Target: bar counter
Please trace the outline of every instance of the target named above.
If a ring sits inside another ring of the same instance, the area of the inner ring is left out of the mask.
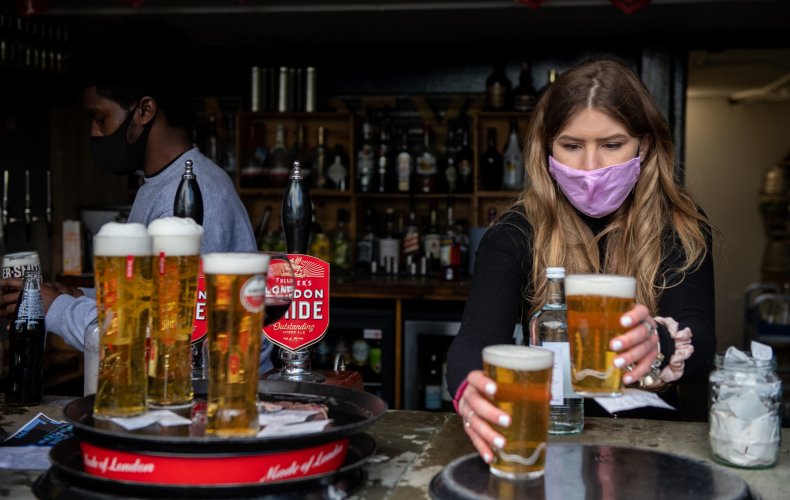
[[[429,498],[428,490],[431,479],[449,462],[474,450],[463,430],[461,419],[456,414],[394,410],[388,412],[367,431],[376,440],[377,450],[366,465],[367,474],[364,484],[352,492],[352,498],[371,499],[408,499]],[[587,418],[583,434],[572,436],[550,436],[550,442],[613,445],[662,451],[713,464],[708,443],[708,427],[706,423],[690,422],[669,422],[631,419]],[[778,462],[773,468],[761,470],[723,468],[745,480],[753,492],[768,500],[790,499],[790,429],[783,429]],[[16,409],[5,407],[0,423],[9,436],[40,411],[57,420],[63,419],[62,408],[72,399],[47,396],[42,406]],[[25,471],[1,469],[0,474],[0,498],[29,499],[35,498],[32,489],[33,484],[42,471]]]

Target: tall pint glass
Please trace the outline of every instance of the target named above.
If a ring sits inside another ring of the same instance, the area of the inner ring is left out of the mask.
[[[150,324],[150,312],[152,288],[152,241],[144,225],[135,223],[123,224],[111,222],[102,226],[94,238],[94,266],[98,322],[100,330],[99,360],[99,372],[94,408],[94,418],[130,417],[144,413],[147,409],[146,398],[145,349],[146,334]]]
[[[259,380],[258,370],[265,302],[266,275],[270,256],[262,253],[211,253],[203,255],[203,265],[206,281],[209,353],[208,416],[207,433],[223,437],[254,436],[258,429],[257,390]]]
[[[511,479],[532,479],[542,476],[544,472],[549,419],[553,357],[553,352],[547,349],[515,345],[492,345],[484,348],[482,352],[485,373],[497,383],[497,392],[491,399],[497,407],[511,416],[511,423],[507,428],[493,424],[494,428],[505,437],[506,443],[504,449],[493,449],[497,459],[490,464],[490,472],[494,475]]]
[[[154,291],[152,303],[152,325],[149,348],[148,367],[148,402],[151,407],[162,408],[182,408],[191,405],[193,398],[191,352],[191,340],[198,282],[199,257],[203,228],[190,218],[166,217],[149,223],[148,232],[153,238],[153,273]]]
[[[568,331],[572,363],[572,383],[575,392],[586,397],[620,396],[623,389],[621,370],[615,367],[613,362],[617,353],[609,349],[609,344],[612,338],[623,333],[624,329],[620,323],[621,316],[633,307],[636,287],[636,281],[634,277],[611,275],[570,275],[566,277],[565,285]]]

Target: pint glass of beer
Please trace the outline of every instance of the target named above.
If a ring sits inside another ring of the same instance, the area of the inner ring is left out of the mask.
[[[149,224],[148,233],[152,236],[153,254],[153,277],[154,289],[152,303],[152,324],[147,365],[148,375],[148,402],[151,407],[162,408],[183,408],[191,405],[193,401],[191,351],[191,340],[198,282],[199,257],[203,228],[190,218],[168,217],[155,220]]]
[[[574,391],[586,397],[595,397],[618,396],[622,394],[622,371],[614,366],[613,361],[617,353],[609,350],[609,344],[612,338],[625,332],[620,323],[621,316],[633,307],[636,287],[636,280],[632,276],[600,275],[568,275],[565,280],[568,332],[572,363],[572,381]]]
[[[547,349],[515,345],[493,345],[484,348],[482,352],[485,373],[498,384],[496,393],[492,398],[492,402],[499,408],[511,416],[511,424],[507,427],[502,427],[492,423],[492,427],[505,437],[506,443],[503,449],[494,449],[496,460],[491,463],[490,470],[492,474],[510,479],[531,479],[543,476],[544,470],[548,430],[553,358],[553,352]]]
[[[94,266],[98,323],[100,331],[98,380],[94,408],[94,418],[130,417],[144,413],[147,409],[146,400],[145,347],[147,330],[149,326],[152,289],[152,241],[144,225],[135,223],[123,224],[111,222],[102,226],[94,238]]]
[[[208,423],[205,433],[223,437],[255,436],[258,430],[257,389],[259,380],[258,370],[265,302],[266,275],[270,256],[262,253],[210,253],[203,255],[203,266],[206,282],[209,354],[208,395]]]

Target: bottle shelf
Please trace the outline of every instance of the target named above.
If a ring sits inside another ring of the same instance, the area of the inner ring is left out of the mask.
[[[514,200],[520,195],[520,191],[478,191],[476,194],[477,197],[481,199],[486,199],[503,200],[512,199]]]
[[[456,199],[472,199],[473,194],[469,193],[416,193],[412,195],[407,193],[355,193],[355,196],[360,199],[408,199],[412,197],[416,199],[445,199],[449,197],[452,197]]]
[[[285,192],[285,187],[280,188],[239,188],[240,195],[245,196],[274,197],[282,197]],[[311,197],[328,198],[351,198],[353,193],[347,190],[345,191],[328,189],[308,188],[311,195]]]

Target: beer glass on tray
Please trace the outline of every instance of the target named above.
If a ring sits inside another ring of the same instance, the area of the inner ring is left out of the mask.
[[[94,266],[98,322],[100,330],[100,359],[98,380],[94,408],[94,418],[130,417],[144,413],[147,409],[146,394],[146,375],[144,366],[146,333],[150,323],[150,304],[152,292],[152,240],[144,225],[135,223],[123,224],[111,222],[104,225],[94,238]]]
[[[567,275],[565,282],[568,333],[572,364],[572,380],[574,392],[586,397],[596,397],[619,396],[623,392],[622,371],[614,366],[613,362],[617,353],[609,349],[609,344],[612,338],[623,333],[625,329],[620,325],[620,317],[634,306],[636,281],[634,277],[601,274]]]
[[[207,434],[223,437],[244,436],[256,436],[258,429],[258,411],[257,406],[258,370],[265,302],[266,276],[270,257],[263,253],[210,253],[203,255],[203,266],[206,279],[209,354],[208,417]]]
[[[148,375],[148,402],[150,407],[176,409],[190,406],[193,400],[191,352],[191,340],[198,280],[200,250],[203,228],[190,218],[168,217],[152,221],[147,229],[152,238],[154,261],[153,283],[154,287],[151,310],[152,322],[147,369]]]

